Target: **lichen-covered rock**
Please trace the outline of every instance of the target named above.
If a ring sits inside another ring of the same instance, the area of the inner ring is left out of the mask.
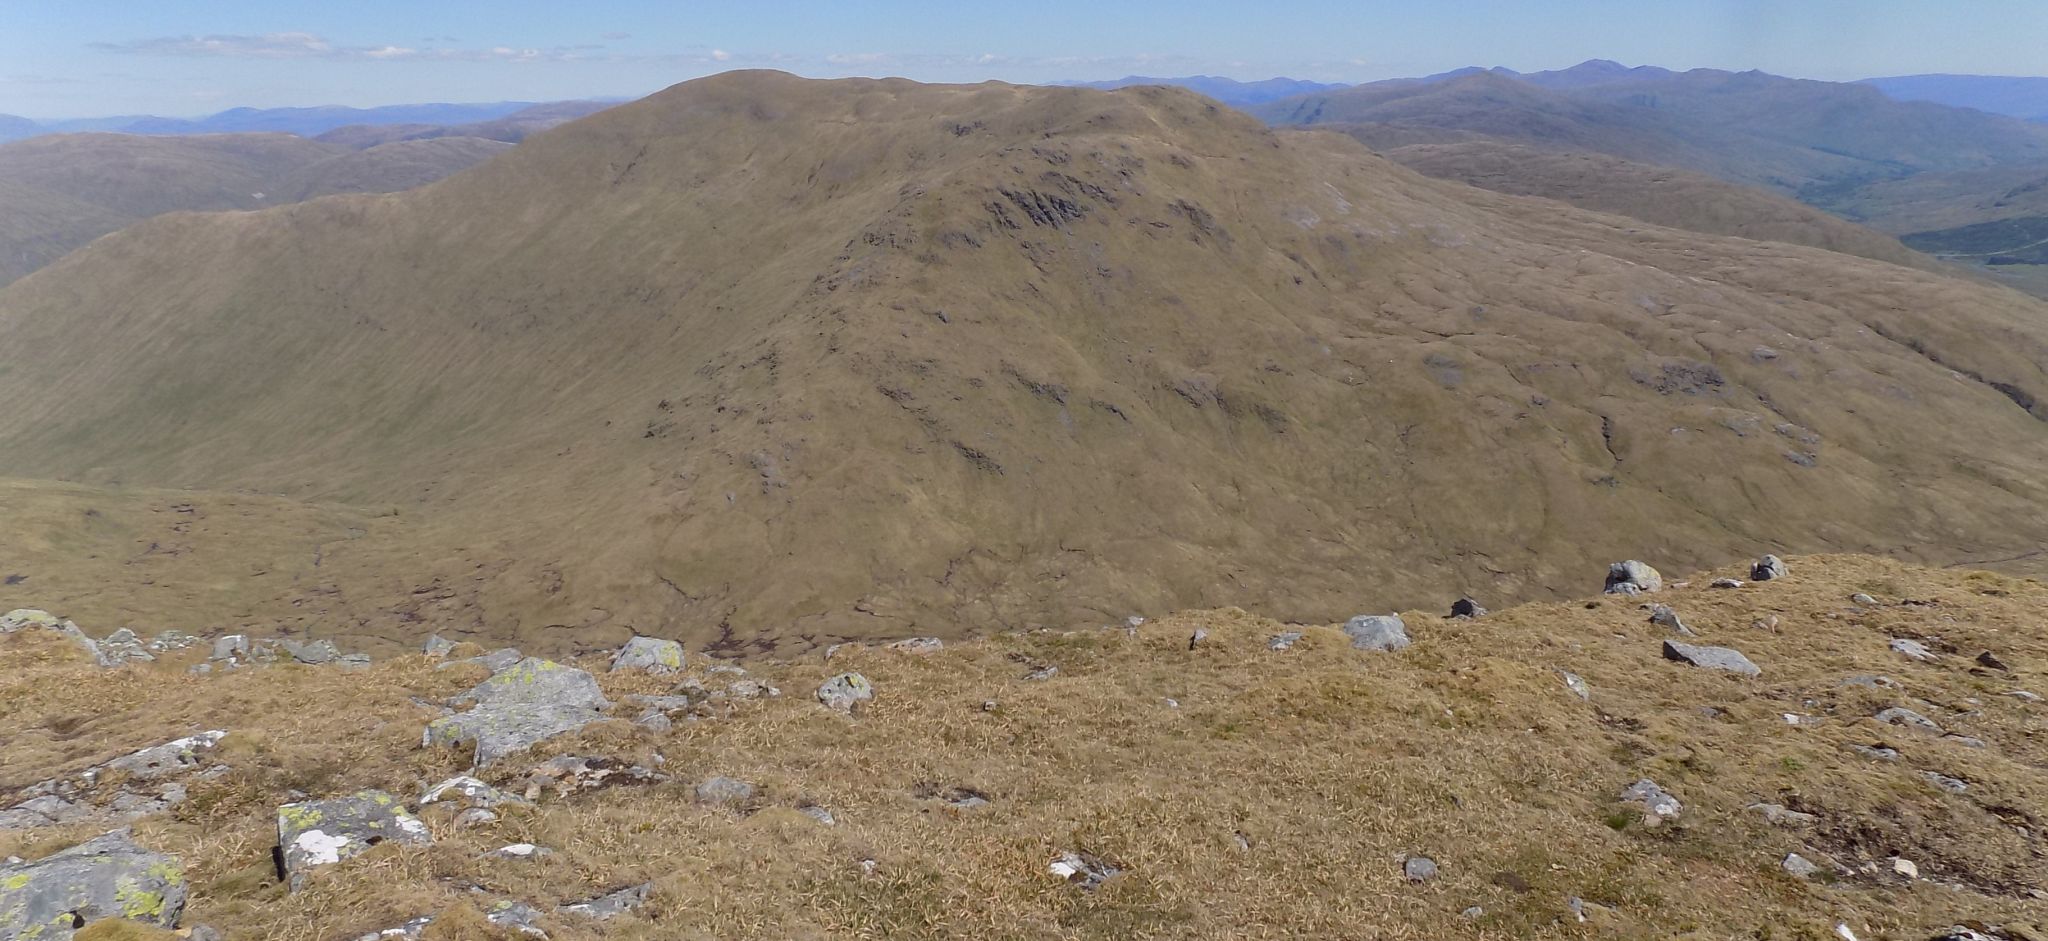
[[[433,841],[425,824],[406,810],[396,797],[384,791],[366,790],[344,797],[287,804],[277,809],[281,875],[293,889],[299,888],[308,870],[350,859],[381,843],[424,845]]]
[[[840,712],[851,712],[858,703],[873,700],[875,693],[873,685],[862,674],[849,672],[836,675],[819,686],[816,694],[819,701],[827,707]]]
[[[1762,670],[1737,649],[1723,647],[1690,645],[1666,640],[1663,644],[1663,654],[1666,659],[1688,664],[1696,667],[1726,671],[1748,676],[1759,676]]]
[[[685,653],[681,644],[673,640],[636,636],[630,640],[615,654],[610,668],[613,672],[635,670],[656,674],[672,674],[684,669]]]
[[[126,831],[116,831],[34,862],[0,865],[0,938],[9,941],[62,941],[89,922],[102,919],[124,919],[168,929],[176,926],[188,896],[183,871],[178,859],[137,846]]]
[[[610,706],[590,673],[540,658],[528,658],[496,673],[463,695],[477,703],[471,710],[435,720],[426,728],[422,743],[427,746],[474,744],[474,764],[479,767],[553,737],[571,732],[604,718],[601,710]]]
[[[1397,651],[1410,645],[1411,641],[1402,618],[1394,615],[1360,615],[1349,620],[1341,629],[1349,637],[1354,648],[1386,652]]]
[[[1663,586],[1661,574],[1654,568],[1636,559],[1611,564],[1605,582],[1604,591],[1613,594],[1624,594],[1653,593],[1661,590]]]
[[[57,617],[49,612],[37,609],[15,609],[0,615],[0,635],[15,633],[22,630],[39,629],[58,634],[72,641],[98,665],[104,666],[109,665],[99,646],[71,621]]]
[[[563,906],[561,912],[599,920],[605,920],[638,908],[645,904],[652,890],[652,883],[644,883],[607,894],[584,902]]]

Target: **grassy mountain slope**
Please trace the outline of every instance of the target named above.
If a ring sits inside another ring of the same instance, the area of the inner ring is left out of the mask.
[[[1699,174],[1591,153],[1559,152],[1486,140],[1456,144],[1407,146],[1384,151],[1386,157],[1431,177],[1454,180],[1499,192],[1561,200],[1586,209],[1628,216],[1663,226],[1720,235],[1801,244],[1913,267],[1932,268],[1932,261],[1903,246],[1897,240],[1784,197]]]
[[[1134,633],[1090,629],[1005,635],[916,657],[874,647],[746,667],[781,697],[727,700],[664,732],[630,724],[638,709],[481,772],[518,794],[531,767],[558,753],[660,767],[672,782],[555,796],[473,828],[428,812],[433,847],[380,846],[285,893],[272,870],[276,807],[296,791],[322,798],[377,786],[408,800],[467,765],[454,751],[419,749],[420,728],[485,671],[407,655],[360,670],[263,666],[200,677],[174,663],[105,673],[76,664],[76,648],[35,631],[0,637],[0,783],[12,789],[199,730],[222,729],[223,775],[189,781],[186,803],[135,825],[139,841],[180,855],[194,897],[183,923],[217,925],[233,939],[345,939],[437,914],[429,938],[498,938],[478,912],[504,898],[542,909],[651,879],[648,906],[600,925],[560,914],[542,923],[560,941],[594,938],[1831,938],[1840,923],[1867,941],[1922,941],[1965,921],[2033,939],[2048,921],[2044,705],[2009,694],[2048,687],[2047,589],[2033,581],[1840,556],[1791,559],[1791,577],[1730,591],[1705,588],[1710,571],[1660,595],[1709,643],[1739,647],[1764,670],[1753,680],[1667,662],[1636,598],[1520,606],[1469,622],[1408,613],[1414,645],[1391,655],[1354,651],[1335,629],[1313,626],[1287,651],[1266,646],[1286,626],[1227,609],[1157,618]],[[823,710],[810,691],[843,669],[869,676],[878,695],[851,719]],[[1047,863],[1066,851],[1088,852],[1126,870],[1091,893],[1050,876]],[[0,834],[0,853],[39,857],[99,831],[79,826]],[[1677,818],[1653,827],[1619,793],[1648,777],[1683,803]],[[691,788],[716,774],[754,783],[756,795],[731,807],[697,803]],[[668,691],[677,678],[598,673],[611,698]],[[1873,720],[1901,705],[1982,746]],[[1916,663],[1886,648],[1897,637],[1923,639],[1938,658]],[[532,862],[484,857],[515,841],[555,851]],[[1430,857],[1440,874],[1418,885],[1402,878],[1403,858]],[[957,787],[983,794],[986,806],[953,810],[940,796]],[[714,691],[734,682],[693,656],[689,673]],[[1757,805],[1774,804],[1812,818],[1773,826]],[[1808,880],[1780,869],[1792,852],[1821,868]],[[1575,698],[1561,671],[1584,678],[1589,698]],[[823,806],[833,826],[798,812]]]
[[[1819,250],[1680,232],[1420,178],[1335,135],[1276,133],[1190,93],[805,81],[772,73],[706,78],[543,134],[478,169],[402,195],[326,199],[256,214],[168,216],[131,228],[0,293],[0,474],[86,483],[152,527],[140,488],[194,489],[198,513],[238,490],[393,514],[388,526],[295,552],[234,587],[237,620],[409,644],[424,615],[550,650],[614,644],[636,629],[725,648],[803,648],[836,638],[1068,624],[1226,602],[1282,617],[1329,620],[1359,605],[1435,605],[1465,590],[1503,598],[1577,592],[1592,561],[1653,549],[1683,566],[1720,560],[1764,542],[1941,557],[2026,554],[2042,544],[2048,326],[2042,305],[2006,291]],[[162,619],[145,567],[47,549],[26,560],[9,600],[47,581],[94,586],[41,603]],[[171,539],[199,556],[224,536]]]
[[[38,137],[0,146],[0,192],[7,193],[7,212],[0,216],[0,286],[15,280],[100,236],[151,216],[178,211],[253,210],[327,192],[386,192],[420,184],[482,161],[502,147],[484,143],[417,145],[360,154],[287,134],[246,134],[162,138],[120,134],[81,134]]]
[[[1130,76],[1117,80],[1057,83],[1068,86],[1107,90],[1146,85],[1166,85],[1186,88],[1235,107],[1254,105],[1283,98],[1347,87],[1341,84],[1322,83],[1281,77],[1247,82],[1212,76],[1191,76],[1171,78]]]
[[[2038,121],[2048,120],[2048,78],[1966,75],[1929,74],[1868,79],[1862,82],[1898,99],[1924,101],[1959,107],[1964,107]]]

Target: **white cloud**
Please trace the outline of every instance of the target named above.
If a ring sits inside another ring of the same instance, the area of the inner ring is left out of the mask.
[[[591,57],[587,54],[596,47],[517,48],[505,46],[468,49],[442,46],[422,48],[392,44],[361,46],[338,45],[316,34],[301,32],[285,32],[256,35],[218,35],[152,38],[119,43],[96,43],[94,49],[137,55],[255,59],[305,59],[395,61],[574,61]]]
[[[719,62],[725,62],[732,60],[732,54],[724,49],[714,49],[709,53],[712,60]]]

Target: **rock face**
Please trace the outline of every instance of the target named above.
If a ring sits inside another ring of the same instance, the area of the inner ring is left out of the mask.
[[[355,857],[377,844],[389,842],[419,846],[433,842],[425,823],[405,810],[396,797],[384,791],[366,790],[346,797],[286,804],[277,810],[280,874],[296,890],[309,870]]]
[[[873,685],[862,674],[849,672],[838,675],[821,684],[817,691],[817,697],[822,704],[836,711],[850,713],[858,703],[873,700],[875,693]]]
[[[1752,567],[1750,580],[1759,582],[1783,578],[1788,574],[1787,566],[1778,556],[1767,554],[1756,561]]]
[[[610,668],[613,672],[635,670],[657,674],[672,674],[682,670],[685,662],[685,653],[681,644],[673,640],[636,636],[620,649],[614,657]]]
[[[1663,655],[1666,659],[1685,663],[1697,667],[1727,671],[1749,676],[1758,676],[1763,671],[1739,651],[1732,648],[1690,645],[1666,640],[1663,644]]]
[[[1410,645],[1411,641],[1404,622],[1397,616],[1360,615],[1347,622],[1342,629],[1350,638],[1353,648],[1386,652],[1397,651]]]
[[[471,710],[435,720],[424,732],[423,745],[438,746],[474,743],[474,764],[480,767],[551,737],[571,732],[604,718],[601,711],[610,705],[589,673],[541,658],[527,658],[497,673],[467,692],[464,697],[477,703]]]
[[[177,859],[148,850],[134,843],[126,831],[116,831],[37,861],[0,866],[0,938],[25,941],[63,941],[88,922],[104,919],[126,919],[166,929],[176,926],[187,900],[183,869]]]
[[[1630,595],[1655,592],[1663,588],[1662,576],[1655,568],[1636,560],[1628,560],[1611,564],[1604,586],[1605,593]]]

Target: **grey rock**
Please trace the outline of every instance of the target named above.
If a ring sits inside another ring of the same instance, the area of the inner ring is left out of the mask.
[[[602,921],[632,911],[644,905],[652,891],[652,883],[645,883],[626,888],[583,902],[565,906],[560,911]]]
[[[1772,580],[1786,577],[1788,570],[1786,565],[1779,557],[1769,554],[1765,554],[1753,565],[1751,573],[1751,580],[1759,582]]]
[[[798,807],[798,811],[826,826],[836,826],[836,818],[828,808],[814,804],[806,804]]]
[[[1852,676],[1844,679],[1840,685],[1873,688],[1899,689],[1899,684],[1888,676],[1864,674]]]
[[[1937,660],[1939,656],[1924,645],[1920,641],[1908,638],[1896,638],[1891,640],[1889,646],[1892,651],[1913,660],[1925,662]]]
[[[97,809],[91,805],[66,799],[53,794],[45,794],[24,800],[0,812],[0,831],[21,830],[85,822],[97,815]]]
[[[333,663],[338,667],[344,669],[361,669],[371,665],[372,660],[369,655],[360,653],[342,654]]]
[[[1060,671],[1058,666],[1049,664],[1033,669],[1024,676],[1026,681],[1040,682],[1049,680],[1058,675]]]
[[[615,654],[610,667],[612,672],[634,670],[660,675],[673,674],[682,670],[685,663],[685,653],[681,644],[673,640],[635,636]]]
[[[133,779],[150,780],[184,774],[199,769],[228,733],[220,730],[210,730],[140,750],[104,763],[98,769],[124,772]]]
[[[1582,677],[1569,671],[1560,671],[1561,677],[1569,691],[1582,700],[1590,701],[1590,686]]]
[[[2041,695],[2025,690],[2015,690],[2002,694],[2006,696],[2016,698],[2024,702],[2033,703],[2040,703],[2044,701]]]
[[[1466,908],[1461,911],[1461,917],[1471,920],[1475,920],[1484,916],[1485,910],[1480,906],[1474,905]]]
[[[1950,733],[1943,736],[1942,741],[1973,749],[1983,749],[1988,746],[1983,740],[1973,737]]]
[[[1411,641],[1402,619],[1394,615],[1360,615],[1349,620],[1342,629],[1356,649],[1389,652],[1397,651],[1410,645]]]
[[[732,683],[723,690],[731,699],[744,700],[780,697],[781,691],[777,688],[753,679],[742,679]]]
[[[195,924],[184,929],[188,941],[225,941],[225,936],[217,929],[205,924]]]
[[[1635,559],[1611,564],[1605,583],[1605,591],[1609,593],[1655,593],[1663,588],[1663,580],[1658,570]],[[1634,591],[1621,590],[1624,586],[1633,586]]]
[[[472,664],[481,665],[494,674],[508,669],[522,662],[524,658],[522,653],[517,648],[501,648],[477,657],[445,662],[436,669],[448,669],[461,665]]]
[[[1638,805],[1644,810],[1646,818],[1667,819],[1678,817],[1682,810],[1681,802],[1650,779],[1644,778],[1623,789],[1619,799],[1626,804]]]
[[[186,799],[186,789],[171,780],[200,770],[226,732],[207,731],[143,749],[96,765],[73,777],[42,782],[25,790],[26,799],[0,812],[0,831],[84,823],[104,815],[123,822],[169,809]],[[110,796],[98,793],[111,771],[120,788]],[[226,770],[217,764],[210,770]]]
[[[496,822],[501,818],[495,811],[481,807],[470,807],[457,814],[453,822],[459,828],[469,829],[488,825]]]
[[[1974,658],[1976,663],[1988,669],[2004,672],[2011,672],[2011,667],[2007,664],[1993,652],[1989,650],[1983,650]]]
[[[1958,794],[1965,793],[1968,789],[1968,783],[1954,777],[1931,771],[1922,771],[1923,777],[1935,786],[1945,791]]]
[[[1666,659],[1689,664],[1696,667],[1726,671],[1748,676],[1758,676],[1763,671],[1739,651],[1732,648],[1690,645],[1667,640],[1663,642],[1663,654]]]
[[[1745,582],[1739,579],[1731,578],[1717,578],[1711,582],[1709,587],[1717,589],[1739,589],[1745,587]]]
[[[1403,875],[1408,881],[1418,883],[1425,882],[1435,878],[1439,872],[1438,864],[1432,859],[1421,856],[1409,856],[1403,863]]]
[[[1851,602],[1860,606],[1871,607],[1881,606],[1881,603],[1875,598],[1868,594],[1859,592],[1851,595],[1849,599]]]
[[[121,628],[98,642],[97,646],[103,665],[116,666],[132,663],[152,662],[157,658],[149,652],[146,644],[131,629]]]
[[[359,936],[353,941],[419,941],[427,928],[433,921],[433,916],[419,916],[405,922],[399,926]]]
[[[484,918],[492,925],[513,930],[532,937],[547,938],[547,933],[536,924],[543,915],[540,911],[521,901],[501,899],[492,902],[483,907]]]
[[[744,676],[747,671],[742,667],[735,664],[723,663],[717,663],[706,668],[706,673],[712,675],[727,675]]]
[[[443,746],[474,743],[474,765],[481,767],[544,740],[581,729],[604,718],[601,710],[609,707],[594,678],[585,671],[540,658],[527,658],[493,675],[464,694],[477,703],[470,711],[433,720],[423,735],[423,746]]]
[[[700,783],[695,789],[695,798],[700,803],[724,805],[741,803],[752,799],[756,790],[751,784],[725,776],[715,776]]]
[[[36,609],[15,609],[0,615],[0,635],[11,634],[22,630],[37,629],[59,634],[69,640],[89,656],[95,664],[103,666],[109,665],[97,644],[88,637],[72,621],[56,617],[49,612]]]
[[[422,653],[426,656],[433,659],[445,659],[456,646],[457,642],[445,638],[437,633],[429,636],[423,644]]]
[[[433,842],[427,827],[389,793],[366,789],[346,797],[290,803],[277,808],[277,820],[282,874],[294,891],[301,886],[308,870],[350,859],[381,843],[424,845]]]
[[[1484,617],[1489,613],[1487,609],[1474,599],[1467,597],[1462,597],[1452,604],[1449,617],[1456,619],[1474,619]]]
[[[561,797],[624,786],[639,786],[663,783],[670,779],[667,775],[639,765],[629,765],[613,758],[564,755],[549,760],[533,768],[523,781],[525,797],[536,800],[551,788]]]
[[[1815,815],[1791,810],[1780,804],[1768,803],[1750,804],[1749,809],[1759,813],[1772,825],[1786,827],[1805,827],[1817,823],[1819,818]]]
[[[531,806],[531,802],[521,797],[502,790],[475,777],[463,775],[447,779],[428,789],[419,800],[420,805],[425,806],[440,803],[448,803],[477,808],[495,808],[503,806]]]
[[[1267,645],[1269,649],[1277,651],[1287,651],[1304,637],[1303,631],[1286,631],[1270,638]]]
[[[176,858],[147,850],[134,842],[126,831],[115,831],[34,862],[0,864],[0,939],[11,941],[63,941],[88,922],[109,918],[130,920],[166,929],[176,926],[188,898],[182,866]]]
[[[250,659],[250,642],[247,635],[237,634],[220,636],[213,641],[210,659],[215,661],[246,662]]]
[[[530,843],[517,843],[504,846],[485,854],[486,858],[520,861],[528,861],[553,854],[553,850]]]
[[[828,708],[843,713],[851,713],[858,704],[873,700],[876,690],[866,677],[859,673],[849,672],[837,675],[820,685],[816,692],[817,699]]]
[[[935,637],[913,637],[887,644],[886,649],[894,652],[915,655],[925,655],[937,652],[943,648],[943,641]]]
[[[1685,625],[1672,607],[1662,604],[1651,607],[1650,623],[1674,632],[1683,636],[1696,636],[1695,632]]]
[[[1892,761],[1897,761],[1901,755],[1897,750],[1884,746],[1869,746],[1858,744],[1850,744],[1849,748],[1873,760]]]
[[[971,788],[957,786],[945,788],[927,785],[919,788],[916,795],[921,798],[941,801],[946,809],[959,812],[969,811],[989,806],[991,802],[985,794]]]
[[[1121,868],[1089,853],[1068,851],[1058,855],[1048,866],[1049,873],[1086,891],[1092,891],[1123,872]]]
[[[1190,636],[1188,644],[1188,650],[1194,650],[1203,641],[1209,636],[1207,629],[1197,628]]]
[[[1944,732],[1939,724],[1915,711],[1903,707],[1893,706],[1880,711],[1874,716],[1875,720],[1883,724],[1903,727],[1936,734]]]
[[[343,656],[337,646],[330,640],[322,639],[305,642],[287,640],[280,640],[279,644],[293,660],[303,664],[320,665],[331,663]]]
[[[1817,865],[1797,853],[1789,853],[1782,862],[1781,866],[1785,872],[1798,878],[1810,878],[1820,871]]]

